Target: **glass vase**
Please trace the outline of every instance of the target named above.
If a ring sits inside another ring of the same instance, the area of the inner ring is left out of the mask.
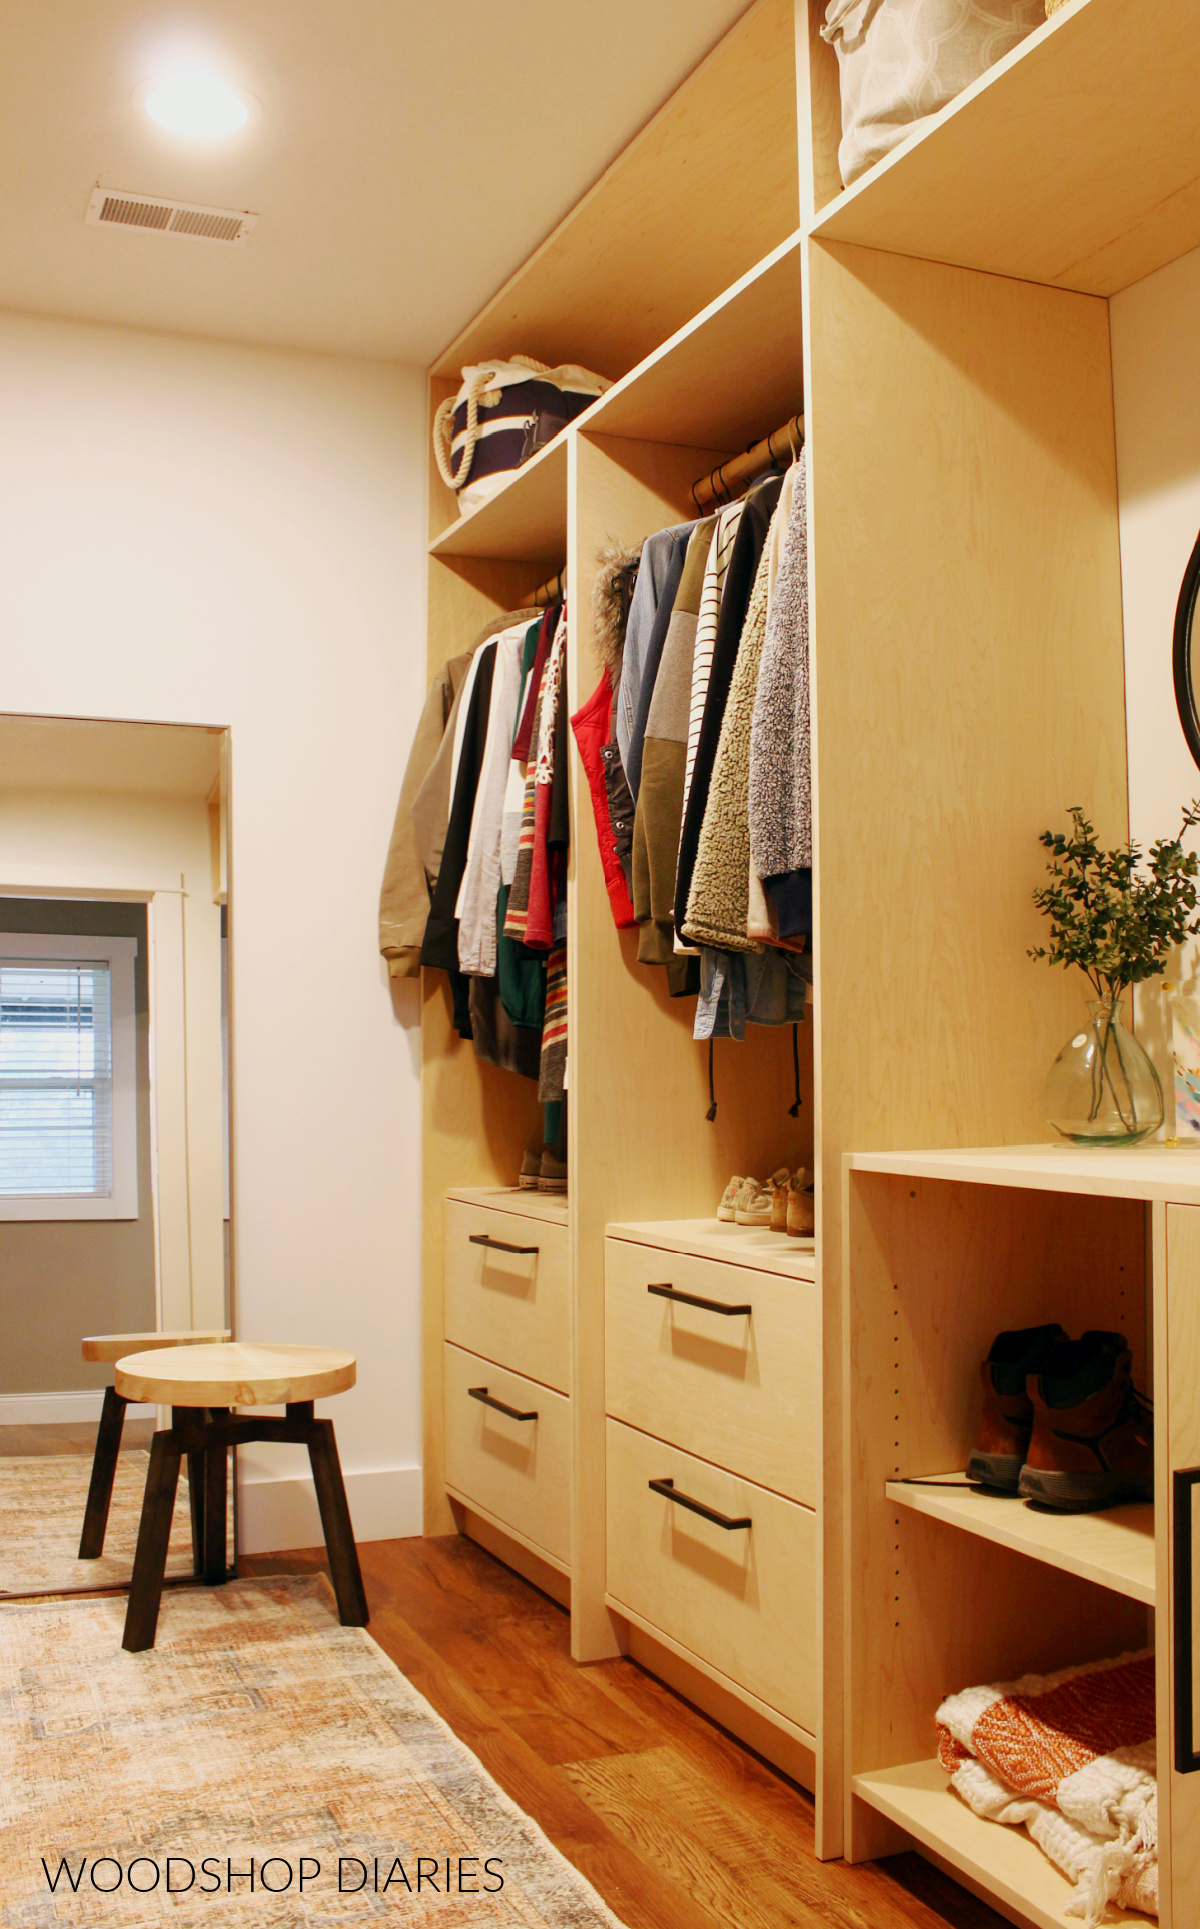
[[[1064,1046],[1052,1066],[1043,1091],[1043,1110],[1047,1119],[1062,1136],[1080,1145],[1129,1146],[1143,1141],[1160,1128],[1164,1117],[1163,1095],[1157,1072],[1142,1046],[1122,1021],[1123,997],[1108,995],[1087,1003],[1087,1021]]]

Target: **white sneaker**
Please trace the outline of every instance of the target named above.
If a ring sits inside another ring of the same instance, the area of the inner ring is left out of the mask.
[[[734,1213],[736,1223],[745,1226],[770,1226],[773,1197],[772,1192],[759,1186],[758,1182],[749,1177],[744,1183],[737,1197]]]
[[[743,1177],[735,1176],[730,1179],[716,1211],[718,1220],[732,1222],[735,1218],[735,1206],[738,1195],[744,1183]]]

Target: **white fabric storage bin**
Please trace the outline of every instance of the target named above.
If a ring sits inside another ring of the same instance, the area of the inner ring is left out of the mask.
[[[839,62],[843,132],[839,150],[840,175],[846,187],[943,107],[1045,19],[1044,0],[829,0],[822,35],[835,48]]]

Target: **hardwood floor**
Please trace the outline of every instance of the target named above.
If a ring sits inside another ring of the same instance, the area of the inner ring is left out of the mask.
[[[579,1668],[570,1660],[567,1617],[556,1605],[469,1540],[450,1537],[369,1543],[359,1548],[371,1610],[370,1633],[508,1792],[592,1883],[628,1929],[942,1929],[1007,1929],[1000,1916],[914,1854],[854,1867],[815,1859],[812,1799],[632,1662],[625,1659]],[[325,1564],[322,1551],[242,1558],[242,1573],[292,1572]]]

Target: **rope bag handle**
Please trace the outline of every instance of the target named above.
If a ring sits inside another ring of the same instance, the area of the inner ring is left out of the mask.
[[[496,366],[492,363],[478,366],[468,381],[466,439],[462,449],[457,476],[453,469],[453,418],[461,397],[449,397],[436,409],[433,427],[434,453],[440,475],[447,486],[457,492],[468,480],[478,439],[478,413],[480,405],[491,407],[499,401],[502,389],[494,386]],[[549,366],[529,356],[515,354],[508,358],[510,363],[536,374],[548,375],[554,372]]]

